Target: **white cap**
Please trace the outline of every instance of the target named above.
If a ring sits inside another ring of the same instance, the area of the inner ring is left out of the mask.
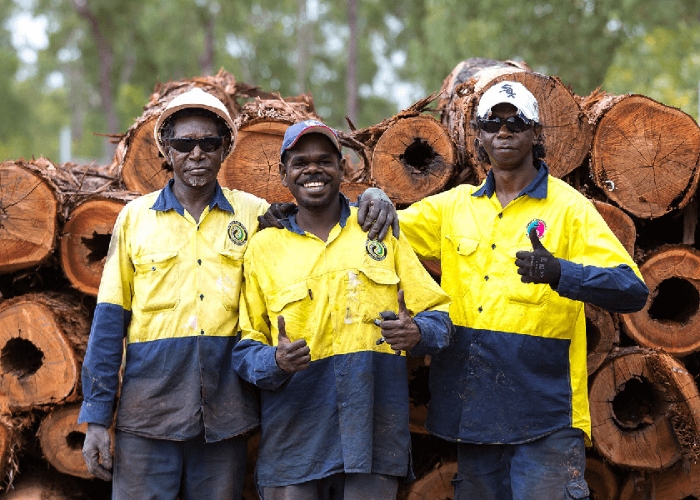
[[[195,87],[190,90],[179,95],[170,102],[158,118],[154,130],[154,135],[157,146],[161,153],[165,156],[165,152],[161,137],[161,128],[166,119],[178,111],[188,108],[201,109],[207,110],[217,115],[225,122],[231,133],[231,140],[229,147],[224,156],[228,156],[234,144],[236,137],[236,128],[224,104],[216,97],[198,87]]]
[[[534,96],[525,86],[518,82],[510,81],[503,81],[491,86],[481,97],[477,109],[477,119],[486,119],[490,117],[492,108],[497,105],[503,103],[507,103],[514,106],[518,109],[518,113],[523,118],[539,123],[539,108],[537,100]]]

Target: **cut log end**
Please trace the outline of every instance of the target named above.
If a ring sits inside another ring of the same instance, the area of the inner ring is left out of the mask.
[[[57,232],[57,212],[59,204],[54,190],[48,181],[35,172],[19,163],[9,161],[0,164],[0,177],[2,186],[9,186],[0,190],[0,254],[0,273],[6,273],[34,266],[44,262],[54,250]]]
[[[639,312],[620,316],[626,333],[642,346],[662,349],[669,353],[679,356],[684,356],[700,349],[700,252],[690,247],[669,245],[662,247],[647,256],[646,260],[640,265],[640,270],[650,291],[646,306]]]
[[[585,479],[588,485],[590,492],[590,498],[593,500],[618,500],[619,488],[618,480],[615,474],[612,470],[603,460],[592,457],[587,457],[585,469]]]
[[[144,121],[132,132],[127,136],[128,145],[121,168],[121,176],[125,185],[128,190],[144,194],[152,192],[164,187],[173,175],[171,170],[165,167],[164,159],[158,150],[153,133],[158,114],[153,116]]]
[[[438,121],[429,116],[420,115],[398,120],[383,133],[374,149],[371,169],[373,179],[396,204],[410,204],[426,196],[440,191],[446,184],[453,173],[457,157],[455,146],[446,130]]]
[[[611,463],[624,467],[645,470],[661,470],[674,464],[696,444],[687,441],[688,428],[695,434],[700,428],[698,421],[700,414],[699,395],[692,377],[676,359],[663,353],[636,350],[612,359],[603,365],[594,376],[590,391],[590,406],[593,434],[593,443],[597,451]]]
[[[450,500],[454,498],[454,487],[452,484],[452,480],[457,471],[457,462],[447,461],[449,462],[440,463],[430,472],[415,482],[411,485],[405,500]]]
[[[87,427],[87,423],[77,424],[80,405],[68,405],[55,409],[42,420],[38,434],[42,451],[48,462],[56,468],[59,472],[82,478],[93,478],[88,471],[82,453]]]
[[[86,201],[74,210],[64,228],[60,246],[61,250],[60,260],[64,271],[74,287],[84,293],[95,296],[97,295],[104,265],[108,251],[113,227],[119,213],[126,203],[116,199],[104,199],[100,198]]]
[[[694,194],[700,179],[698,164],[700,145],[700,128],[692,117],[677,109],[666,106],[647,97],[638,95],[630,95],[610,102],[610,108],[603,113],[597,125],[591,150],[591,169],[594,181],[615,203],[636,216],[646,218],[655,218],[685,206]]]
[[[587,348],[587,368],[589,376],[595,372],[602,364],[615,343],[617,339],[617,331],[616,326],[611,314],[601,308],[590,304],[585,304],[586,326]]]

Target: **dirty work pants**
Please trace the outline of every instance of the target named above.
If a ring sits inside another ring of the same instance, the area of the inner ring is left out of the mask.
[[[299,484],[282,487],[263,487],[263,500],[395,500],[398,488],[398,477],[376,474],[364,474],[340,473],[318,480],[314,480]]]
[[[517,445],[463,444],[458,445],[458,471],[453,481],[455,488],[455,500],[521,500],[542,499],[553,500],[588,499],[589,491],[584,479],[585,455],[583,432],[578,429],[563,429],[531,442]]]
[[[241,500],[247,450],[246,444],[247,438],[236,437],[213,443],[205,443],[203,436],[185,441],[174,441],[148,438],[116,430],[113,470],[112,500],[176,500],[179,495],[179,500],[205,499],[210,500]]]

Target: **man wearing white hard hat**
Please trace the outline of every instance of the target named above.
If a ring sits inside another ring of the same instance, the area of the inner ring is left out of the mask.
[[[253,389],[238,378],[231,366],[231,353],[237,341],[239,296],[242,277],[242,259],[250,235],[258,229],[258,217],[268,209],[268,202],[240,191],[223,188],[216,181],[221,164],[233,147],[236,129],[226,107],[214,96],[196,87],[174,98],[160,115],[154,129],[156,143],[175,176],[163,189],[131,201],[121,212],[116,222],[102,278],[83,370],[84,400],[78,421],[89,423],[83,452],[90,472],[102,479],[113,479],[112,499],[240,499],[246,460],[246,432],[258,427],[259,413]],[[112,468],[110,428],[115,414],[114,459]],[[123,353],[125,357],[120,393],[117,397]]]
[[[155,141],[175,177],[162,189],[134,200],[122,210],[115,225],[103,273],[82,375],[84,399],[78,421],[89,423],[83,451],[90,473],[102,479],[113,481],[112,499],[241,499],[245,468],[247,432],[259,426],[259,406],[252,387],[241,380],[232,368],[231,353],[239,338],[239,309],[243,256],[249,241],[270,205],[264,200],[242,191],[220,187],[216,179],[222,163],[234,147],[237,130],[224,104],[213,95],[195,87],[173,99],[158,118],[154,130]],[[386,233],[392,221],[375,215],[382,202],[374,200],[375,206],[364,210],[379,222],[370,226],[374,234]],[[110,429],[115,416],[114,457],[112,461]],[[119,397],[120,368],[125,354]]]
[[[591,426],[587,395],[586,323],[583,302],[591,303],[611,311],[627,313],[642,309],[649,294],[635,263],[590,202],[566,183],[550,175],[545,160],[543,129],[538,101],[526,87],[515,81],[500,81],[485,91],[478,103],[475,122],[478,156],[492,166],[485,180],[478,186],[464,185],[424,199],[399,212],[402,233],[421,259],[442,261],[441,285],[453,301],[449,313],[457,332],[451,345],[432,357],[430,368],[431,397],[426,427],[432,434],[458,444],[458,472],[453,480],[456,500],[552,499],[588,498],[589,492],[584,478],[585,442],[590,444]]]

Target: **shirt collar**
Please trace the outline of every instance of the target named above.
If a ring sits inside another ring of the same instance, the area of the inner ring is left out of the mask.
[[[537,167],[537,172],[536,176],[526,188],[519,193],[518,197],[526,194],[532,198],[543,199],[547,198],[547,188],[549,172],[547,164],[542,160],[538,160]],[[480,188],[471,195],[474,196],[486,196],[490,198],[495,193],[495,178],[492,170],[490,170],[484,182]]]
[[[184,216],[184,208],[175,196],[172,190],[174,179],[170,179],[167,185],[161,191],[151,209],[158,211],[162,211],[175,210],[179,215]],[[210,212],[216,205],[220,209],[228,212],[235,213],[234,209],[228,200],[224,195],[220,185],[217,180],[215,188],[215,192],[209,205]]]
[[[298,211],[298,207],[296,207],[293,212],[285,219],[281,219],[280,223],[288,230],[301,235],[305,235],[305,231],[299,227],[296,221],[296,215]],[[339,223],[342,229],[344,228],[350,215],[350,204],[348,199],[341,193],[339,193],[341,208],[341,213]]]

